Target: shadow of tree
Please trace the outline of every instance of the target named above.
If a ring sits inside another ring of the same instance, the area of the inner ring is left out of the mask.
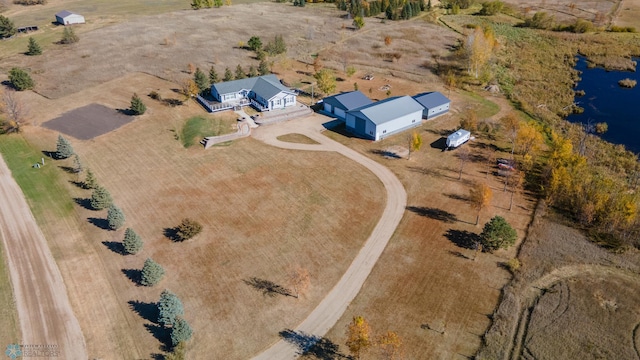
[[[443,194],[446,196],[450,198],[455,200],[459,200],[465,202],[470,202],[470,198],[466,196],[457,194],[453,194],[452,193],[448,194]]]
[[[67,173],[72,174],[77,174],[78,172],[75,168],[67,166],[57,166],[61,169]]]
[[[309,334],[300,331],[296,331],[289,329],[287,329],[280,332],[279,334],[285,341],[289,342],[298,347],[298,353],[303,356],[311,356],[317,359],[325,360],[342,359],[353,359],[349,356],[347,356],[339,352],[339,346],[327,338]]]
[[[81,189],[87,189],[86,184],[82,181],[78,181],[70,180],[69,182],[77,187]]]
[[[446,223],[452,223],[458,221],[456,215],[448,212],[441,209],[426,207],[407,206],[406,209],[418,215],[428,217],[432,219],[442,221]]]
[[[73,198],[74,202],[84,208],[88,210],[94,210],[92,206],[89,198]]]
[[[104,245],[110,250],[117,254],[124,255],[128,255],[128,254],[125,250],[123,245],[122,242],[110,241],[103,241],[102,244]]]
[[[43,150],[42,153],[45,156],[52,159],[58,159],[57,156],[57,151],[51,151]]]
[[[414,172],[420,173],[426,175],[437,177],[441,177],[444,175],[438,169],[430,168],[415,166],[408,166],[407,169]]]
[[[480,235],[470,232],[466,230],[458,230],[450,229],[443,235],[458,246],[467,249],[476,249],[477,244],[480,242]]]
[[[259,291],[263,291],[263,295],[273,297],[277,295],[290,296],[294,295],[287,289],[282,286],[275,283],[269,280],[252,277],[247,280],[243,280],[244,283],[250,286]]]
[[[172,347],[171,346],[171,332],[170,328],[166,328],[155,324],[144,324],[145,327],[150,334],[151,334],[162,344],[161,349],[163,351],[170,351]]]
[[[122,269],[121,272],[137,286],[141,286],[141,277],[142,271],[137,269]]]
[[[371,153],[382,156],[386,158],[388,158],[401,159],[402,157],[397,154],[396,153],[384,150],[376,149],[374,149],[370,151]]]
[[[178,229],[176,228],[164,228],[163,231],[164,236],[174,242],[178,242],[180,241],[180,237],[178,235]]]
[[[86,220],[90,223],[101,229],[106,230],[111,230],[106,219],[90,217]]]
[[[131,309],[135,312],[142,318],[155,324],[157,324],[158,320],[158,308],[156,303],[149,303],[143,302],[136,300],[130,300],[128,303]]]

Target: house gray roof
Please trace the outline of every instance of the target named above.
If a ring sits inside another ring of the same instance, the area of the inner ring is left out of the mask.
[[[416,101],[420,103],[424,108],[428,109],[440,106],[452,102],[440,92],[431,92],[427,93],[419,94],[413,97]]]
[[[60,18],[64,18],[71,15],[72,15],[76,14],[67,10],[63,10],[54,15]]]
[[[283,91],[287,92],[291,92],[290,89],[282,85],[277,77],[272,74],[262,76],[217,83],[211,85],[217,90],[218,94],[225,94],[234,93],[244,89],[252,91],[266,100],[270,99],[274,96]]]
[[[371,100],[360,91],[352,91],[348,92],[339,94],[325,98],[322,102],[328,103],[333,106],[340,108],[347,111],[355,109],[373,103],[373,101]]]
[[[349,113],[357,117],[368,119],[376,125],[380,125],[393,120],[399,117],[407,115],[416,112],[422,112],[424,108],[410,96],[402,96],[389,98],[349,111]]]

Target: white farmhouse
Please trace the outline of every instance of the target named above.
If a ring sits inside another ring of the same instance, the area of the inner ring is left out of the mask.
[[[66,26],[66,25],[79,24],[84,24],[85,20],[84,16],[65,10],[63,10],[55,14],[56,20],[59,23]]]
[[[211,85],[211,95],[220,103],[240,104],[250,101],[251,105],[262,111],[268,111],[276,109],[283,109],[296,104],[296,93],[290,89],[282,85],[278,78],[272,74],[267,75],[218,83]]]
[[[382,139],[390,135],[421,125],[423,111],[424,107],[410,96],[402,96],[390,98],[370,104],[348,111],[345,118],[346,128],[358,135],[377,141]]]

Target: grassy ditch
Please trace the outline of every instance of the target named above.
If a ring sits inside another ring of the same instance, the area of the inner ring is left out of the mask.
[[[4,254],[4,250],[3,246],[0,246],[0,339],[4,339],[4,343],[19,343],[20,336],[18,318],[13,297],[13,290],[11,286],[6,260]]]
[[[186,120],[181,131],[180,136],[181,141],[184,147],[188,148],[196,144],[205,137],[223,135],[232,132],[232,125],[235,121],[235,113],[230,113],[214,117],[195,116]]]

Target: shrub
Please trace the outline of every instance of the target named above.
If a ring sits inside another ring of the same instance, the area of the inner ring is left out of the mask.
[[[35,86],[35,83],[27,72],[19,68],[13,68],[9,71],[9,80],[14,88],[19,91],[31,89]]]
[[[33,37],[29,37],[28,50],[27,49],[26,55],[33,56],[42,54],[42,50],[40,46],[35,40]]]
[[[495,216],[490,221],[486,223],[481,234],[481,242],[484,250],[491,251],[501,248],[506,248],[514,244],[517,238],[517,233],[503,217],[499,216]]]
[[[387,36],[389,35],[385,36],[384,41],[385,45],[389,46],[392,42],[392,40],[391,36]]]
[[[155,91],[151,91],[148,96],[153,99],[156,100],[161,101],[162,99],[161,95],[158,92],[154,90]]]
[[[123,244],[125,251],[130,254],[135,254],[139,252],[143,247],[143,242],[140,236],[131,228],[127,228],[124,235]]]
[[[578,18],[570,27],[570,30],[575,33],[582,33],[591,32],[595,30],[593,23],[587,20]]]
[[[499,13],[503,10],[504,6],[503,2],[499,0],[495,0],[497,1],[491,1],[482,3],[482,8],[479,13],[481,15],[495,15]]]
[[[170,325],[173,326],[175,325],[177,317],[184,315],[184,308],[182,303],[180,299],[173,293],[166,289],[161,293],[161,295],[158,304],[158,322],[164,326]]]
[[[165,273],[164,268],[156,262],[150,258],[147,258],[143,266],[141,273],[141,279],[140,283],[145,286],[153,286],[157,284],[161,280]]]
[[[359,16],[356,16],[353,21],[353,26],[358,30],[364,27],[365,23],[363,17]]]
[[[34,5],[43,5],[47,3],[47,1],[45,0],[13,0],[13,3],[19,5],[23,5],[27,6]]]
[[[171,331],[171,340],[173,346],[177,346],[179,343],[188,341],[192,336],[192,329],[186,320],[180,317],[176,318],[176,319]]]
[[[95,210],[100,210],[104,209],[108,207],[112,204],[112,198],[109,192],[105,188],[100,186],[96,186],[93,192],[91,197],[90,202],[91,207]]]
[[[523,25],[525,27],[540,29],[550,29],[554,26],[555,20],[554,16],[550,15],[545,12],[537,12],[530,18],[526,19]]]
[[[60,42],[62,44],[70,44],[75,43],[79,41],[79,37],[75,34],[75,31],[70,27],[65,27]]]
[[[276,35],[273,42],[269,42],[265,47],[264,49],[268,54],[272,56],[284,53],[287,51],[286,44],[284,40],[282,35]]]
[[[75,153],[71,144],[68,140],[61,135],[59,135],[58,138],[56,148],[56,158],[61,159],[65,159],[70,157],[74,155]]]
[[[177,228],[177,232],[176,233],[178,241],[184,241],[190,239],[194,237],[202,231],[202,225],[195,221],[185,217]]]
[[[111,204],[108,209],[107,216],[108,225],[111,230],[116,230],[120,228],[124,225],[126,219],[124,214],[121,209],[114,204]]]
[[[130,111],[135,115],[141,115],[145,113],[146,111],[146,106],[142,101],[140,97],[135,93],[134,93],[131,98]]]
[[[513,273],[517,272],[520,269],[521,265],[520,261],[516,258],[513,258],[503,264],[508,268],[509,272],[510,271]]]
[[[349,66],[346,68],[346,72],[347,76],[351,77],[352,76],[356,73],[357,69],[353,66]]]

